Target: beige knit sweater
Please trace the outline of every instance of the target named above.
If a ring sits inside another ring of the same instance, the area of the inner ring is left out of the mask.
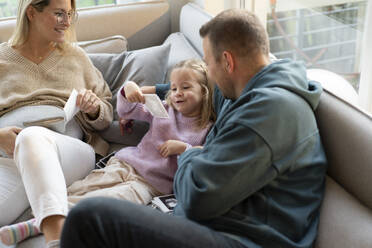
[[[75,45],[68,45],[63,52],[56,50],[49,55],[42,63],[36,64],[21,55],[7,43],[2,43],[0,46],[0,116],[19,107],[27,105],[51,105],[63,108],[73,88],[78,90],[83,88],[92,90],[102,101],[100,108],[100,112],[97,118],[93,120],[89,118],[87,114],[79,112],[75,118],[84,132],[84,141],[91,145],[99,155],[103,155],[107,153],[109,146],[95,131],[104,129],[112,122],[113,114],[112,106],[109,102],[112,96],[110,89],[104,80],[101,73],[94,67],[86,53],[79,47]]]

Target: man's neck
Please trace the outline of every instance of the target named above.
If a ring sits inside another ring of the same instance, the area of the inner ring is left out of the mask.
[[[265,67],[271,63],[269,58],[266,56],[262,55],[260,56],[255,56],[255,58],[249,59],[240,59],[240,63],[239,61],[240,66],[237,69],[236,78],[235,80],[236,82],[235,95],[237,99],[242,93],[249,82],[253,77]]]

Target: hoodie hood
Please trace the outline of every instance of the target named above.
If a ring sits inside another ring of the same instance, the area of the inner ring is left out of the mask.
[[[318,105],[322,89],[321,85],[317,82],[313,81],[308,81],[306,74],[306,68],[302,63],[294,61],[287,59],[281,59],[283,60],[278,60],[266,66],[251,79],[241,94],[243,95],[247,93],[253,89],[266,88],[282,88],[287,90],[297,95],[306,100],[314,111]]]

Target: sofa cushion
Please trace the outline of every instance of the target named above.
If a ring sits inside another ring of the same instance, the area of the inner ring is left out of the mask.
[[[372,117],[325,89],[321,96],[319,105],[316,111],[316,116],[318,125],[328,162],[328,175],[369,208],[372,209],[372,191],[370,175],[372,174],[372,168],[371,164],[372,158]]]
[[[93,63],[101,72],[105,80],[108,84],[113,94],[112,104],[114,108],[114,123],[107,129],[101,132],[102,137],[111,142],[126,144],[133,144],[131,138],[126,136],[126,139],[122,139],[119,134],[120,134],[119,126],[117,122],[118,118],[116,110],[116,96],[119,89],[125,81],[131,80],[136,82],[139,86],[152,85],[156,83],[163,82],[165,77],[171,45],[167,44],[138,50],[124,52],[119,54],[88,54]],[[135,130],[142,133],[148,130],[143,128],[147,126],[142,124]],[[137,136],[133,137],[137,143],[138,139]]]
[[[171,44],[171,46],[167,68],[167,74],[165,78],[165,82],[169,82],[169,75],[172,68],[172,67],[178,63],[183,60],[194,58],[200,58],[200,56],[196,51],[190,44],[189,42],[183,34],[179,32],[175,33],[170,34],[168,37],[164,42],[164,44]]]
[[[115,110],[116,102],[116,96],[118,89],[122,86],[124,82],[130,80],[135,81],[139,86],[150,85],[161,82],[163,83],[167,67],[170,45],[163,45],[132,51],[128,51],[118,54],[97,53],[89,54],[89,56],[95,66],[102,74],[105,80],[109,86],[113,95],[112,103]],[[117,119],[117,114],[114,119]]]
[[[180,32],[186,36],[190,43],[197,51],[203,57],[202,40],[199,34],[199,30],[203,24],[209,21],[213,17],[208,13],[206,12],[196,4],[189,3],[184,6],[181,10],[180,15]]]
[[[126,38],[120,35],[114,35],[116,36],[112,36],[101,39],[85,41],[81,41],[77,44],[84,49],[87,53],[120,53],[126,51],[127,51],[128,42],[127,42]]]
[[[359,202],[355,197],[350,194],[341,186],[331,178],[327,176],[326,183],[326,187],[325,196],[322,204],[321,211],[318,235],[315,248],[347,248],[351,247],[366,248],[372,247],[372,211]]]

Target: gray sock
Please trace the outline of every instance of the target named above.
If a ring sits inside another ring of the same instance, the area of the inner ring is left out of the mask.
[[[60,246],[60,240],[53,240],[49,242],[48,241],[46,248],[59,248]]]

